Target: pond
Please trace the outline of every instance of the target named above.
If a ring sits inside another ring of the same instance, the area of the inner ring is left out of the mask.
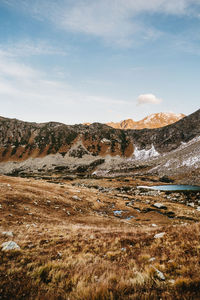
[[[161,185],[157,186],[151,186],[150,188],[155,190],[166,191],[200,191],[200,186],[188,185]]]

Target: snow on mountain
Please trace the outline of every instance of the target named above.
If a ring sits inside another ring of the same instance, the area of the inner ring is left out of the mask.
[[[148,150],[144,149],[139,150],[136,146],[134,152],[134,156],[133,156],[135,160],[144,160],[154,157],[158,156],[159,154],[156,150],[153,144],[152,147],[149,149]]]
[[[128,119],[117,123],[111,122],[106,124],[114,128],[123,129],[134,129],[153,128],[158,128],[172,124],[178,121],[184,117],[186,116],[183,114],[177,114],[170,112],[165,113],[161,112],[162,113],[155,113],[150,115],[139,121],[135,121],[131,119]]]

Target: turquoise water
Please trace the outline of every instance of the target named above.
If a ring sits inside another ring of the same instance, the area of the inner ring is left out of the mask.
[[[166,191],[200,191],[200,186],[186,185],[161,185],[157,186],[152,186],[151,188],[155,190]]]

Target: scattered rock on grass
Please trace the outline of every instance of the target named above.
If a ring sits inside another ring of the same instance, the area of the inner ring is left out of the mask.
[[[156,272],[157,278],[163,281],[165,281],[165,277],[163,273],[157,269],[155,268],[154,268]]]
[[[12,241],[7,241],[9,242],[5,242],[1,245],[2,247],[2,251],[19,250],[20,250],[20,247],[17,245],[18,244]]]
[[[155,235],[154,236],[155,239],[160,238],[161,238],[167,233],[163,232],[160,232],[162,233],[159,233]]]
[[[159,209],[167,209],[167,207],[161,203],[154,203],[153,206]]]
[[[13,232],[9,231],[4,231],[3,233],[2,231],[2,235],[9,237],[13,237]]]
[[[71,198],[74,200],[82,201],[81,200],[81,198],[80,198],[76,195]]]

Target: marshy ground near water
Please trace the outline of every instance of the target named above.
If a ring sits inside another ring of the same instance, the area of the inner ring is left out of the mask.
[[[0,176],[0,245],[9,241],[15,242],[21,249],[4,251],[1,247],[0,254],[0,299],[106,299],[200,299],[200,192],[188,192],[184,193],[151,191],[137,186],[162,184],[156,176],[144,177],[140,176],[112,178],[78,178],[68,181],[53,177],[49,180],[37,180],[33,178],[23,178]]]

